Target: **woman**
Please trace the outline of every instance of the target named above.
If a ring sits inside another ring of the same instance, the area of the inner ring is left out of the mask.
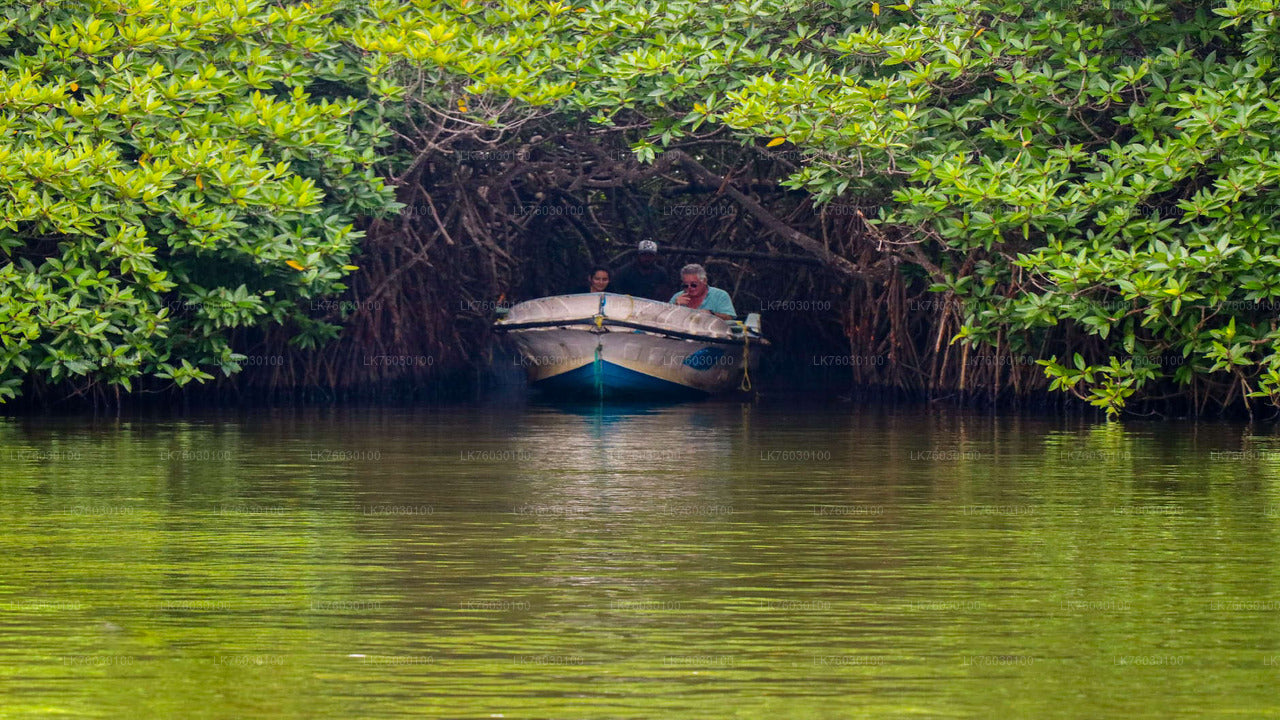
[[[589,292],[594,293],[605,292],[610,282],[611,275],[609,269],[602,267],[594,268],[588,278]]]

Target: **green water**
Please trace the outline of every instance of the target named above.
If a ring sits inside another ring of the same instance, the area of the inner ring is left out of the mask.
[[[766,404],[708,403],[613,411],[529,406],[409,411],[326,410],[144,420],[34,419],[0,421],[0,717],[219,718],[553,717],[558,718],[1275,717],[1280,713],[1280,440],[1272,428],[1180,423],[1126,425]]]

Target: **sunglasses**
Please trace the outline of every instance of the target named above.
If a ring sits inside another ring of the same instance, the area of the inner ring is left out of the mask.
[[[684,283],[683,286],[685,288],[697,288],[702,284],[699,282],[695,282],[693,283]]]

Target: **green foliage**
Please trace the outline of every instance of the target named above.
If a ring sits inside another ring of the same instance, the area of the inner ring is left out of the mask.
[[[347,3],[270,5],[262,0],[83,2],[57,2],[0,4],[0,302],[0,400],[12,396],[24,374],[82,385],[103,382],[128,388],[139,377],[170,378],[179,385],[240,369],[227,340],[232,327],[305,321],[304,300],[340,291],[357,238],[353,217],[394,209],[391,194],[371,168],[386,131],[347,87],[364,92],[366,83],[335,19],[354,12]]]
[[[874,203],[883,209],[870,221],[890,251],[929,270],[936,288],[962,301],[967,318],[955,342],[1007,344],[1011,350],[1071,354],[1075,370],[1044,361],[1053,384],[1115,414],[1135,395],[1160,383],[1200,389],[1224,402],[1247,395],[1280,402],[1279,279],[1280,106],[1273,97],[1280,39],[1270,1],[1234,0],[1207,5],[1151,0],[1027,3],[1008,1],[933,0],[895,4],[750,0],[707,4],[595,2],[573,7],[558,2],[438,3],[414,11],[384,0],[368,28],[397,28],[394,40],[361,41],[389,77],[407,63],[448,87],[479,95],[513,97],[601,124],[636,127],[632,148],[646,162],[701,132],[724,131],[766,153],[798,148],[803,160],[786,182],[824,202]]]
[[[665,149],[728,139],[795,165],[785,184],[822,202],[880,206],[866,222],[884,250],[926,271],[934,289],[961,302],[963,322],[945,334],[961,344],[991,344],[1040,357],[1051,384],[1113,414],[1157,385],[1199,394],[1280,402],[1279,238],[1280,106],[1272,97],[1280,40],[1269,1],[1229,0],[1210,5],[1150,0],[1047,2],[933,0],[887,4],[845,0],[733,0],[719,3],[528,0],[285,4],[224,0],[208,4],[145,1],[4,5],[0,175],[6,209],[0,244],[0,398],[23,372],[92,377],[124,385],[138,374],[199,380],[201,369],[237,369],[225,336],[230,328],[269,322],[291,323],[303,348],[323,343],[334,330],[305,318],[299,300],[337,291],[355,239],[351,217],[394,207],[371,167],[396,170],[451,148],[458,136],[491,141],[539,112],[562,126],[623,133],[639,162],[659,162]],[[394,158],[376,156],[388,122],[405,131],[430,115],[440,135],[411,139]]]
[[[1215,9],[1144,0],[1096,5],[934,2],[894,7],[872,27],[850,32],[830,47],[902,69],[845,85],[824,77],[794,78],[741,104],[730,123],[751,109],[775,131],[817,146],[828,156],[855,156],[871,170],[863,176],[825,159],[793,176],[793,183],[825,198],[854,187],[861,193],[893,192],[877,223],[897,236],[929,241],[929,255],[947,277],[974,278],[963,286],[944,277],[939,284],[966,302],[968,317],[961,342],[995,342],[1002,336],[1031,349],[1055,341],[1073,355],[1074,369],[1044,361],[1053,388],[1070,391],[1115,415],[1132,395],[1162,378],[1185,386],[1199,382],[1277,399],[1280,339],[1275,319],[1280,286],[1274,281],[1280,238],[1277,232],[1277,127],[1280,111],[1269,90],[1276,81],[1275,40],[1268,4],[1230,3]],[[826,97],[823,110],[795,112],[797,97]]]

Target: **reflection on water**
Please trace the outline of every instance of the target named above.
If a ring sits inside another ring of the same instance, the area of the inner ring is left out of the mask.
[[[1118,425],[826,406],[710,402],[663,406],[538,406],[391,411],[353,409],[123,420],[0,420],[0,701],[0,717],[157,717],[908,717],[1267,716],[1280,710],[1273,688],[1280,672],[1280,439],[1268,428],[1225,425]]]

